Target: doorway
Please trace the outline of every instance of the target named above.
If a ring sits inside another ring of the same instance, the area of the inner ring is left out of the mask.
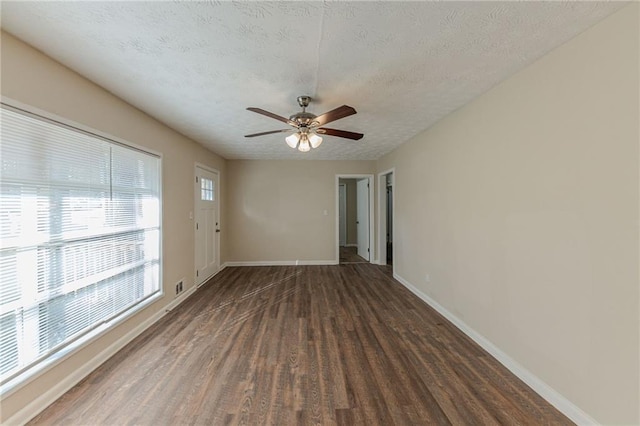
[[[337,203],[336,216],[336,227],[337,231],[336,240],[336,263],[344,264],[353,263],[369,263],[373,258],[371,242],[373,233],[373,211],[372,207],[373,193],[373,175],[336,175],[336,199]]]
[[[393,244],[394,224],[394,199],[395,171],[392,169],[378,174],[378,212],[379,216],[378,229],[378,242],[379,264],[384,265],[394,265],[394,248]]]
[[[196,165],[195,172],[195,204],[194,208],[195,214],[194,220],[195,236],[195,283],[198,287],[219,271],[219,234],[220,230],[219,221],[219,171],[200,165]]]

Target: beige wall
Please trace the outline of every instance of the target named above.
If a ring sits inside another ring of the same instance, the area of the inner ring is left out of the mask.
[[[226,201],[229,214],[228,222],[231,237],[228,241],[228,260],[243,262],[281,261],[336,261],[336,174],[374,174],[376,161],[268,161],[230,160],[227,164],[227,178],[228,196]]]
[[[346,245],[352,245],[357,244],[357,191],[357,179],[340,179],[340,183],[344,183],[346,186],[346,226]]]
[[[163,278],[166,293],[164,298],[133,317],[2,401],[2,418],[6,419],[53,386],[129,331],[159,311],[176,297],[172,288],[177,281],[184,278],[186,288],[193,286],[194,264],[194,237],[193,222],[188,218],[194,204],[193,193],[194,163],[197,161],[218,169],[222,175],[222,203],[226,192],[225,181],[226,161],[195,143],[163,125],[75,73],[64,67],[3,31],[1,43],[1,91],[3,96],[43,110],[111,135],[151,149],[163,155]],[[223,215],[220,222],[227,220]],[[223,252],[221,261],[226,260]]]
[[[605,424],[639,424],[639,227],[639,75],[638,4],[629,6],[559,48],[378,161],[378,171],[395,167],[396,227],[394,237],[396,272],[444,307],[592,417]]]

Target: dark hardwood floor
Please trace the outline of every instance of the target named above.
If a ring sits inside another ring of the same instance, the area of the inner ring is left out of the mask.
[[[263,267],[226,268],[198,291],[31,421],[31,424],[106,425],[250,424],[255,425],[327,424],[412,425],[572,424],[568,420],[451,324],[390,277],[389,269],[367,263],[335,266]]]
[[[357,254],[357,247],[351,247],[339,246],[339,264],[356,263],[370,263],[365,259]]]

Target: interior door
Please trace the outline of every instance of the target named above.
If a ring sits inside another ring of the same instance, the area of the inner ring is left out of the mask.
[[[365,178],[357,181],[357,192],[356,196],[357,200],[357,233],[358,255],[367,260],[370,260],[369,239],[369,214],[370,210],[369,205],[369,180]]]
[[[392,255],[393,251],[392,249],[393,239],[393,187],[391,181],[391,175],[387,175],[387,201],[386,199],[387,207],[387,214],[386,231],[387,229],[386,238],[386,256],[387,264],[391,264],[393,259]]]
[[[196,285],[202,284],[219,270],[219,240],[218,201],[219,195],[218,174],[200,167],[196,167],[195,198],[195,233]]]
[[[339,245],[344,247],[346,244],[347,223],[346,202],[346,184],[340,184],[339,187]]]

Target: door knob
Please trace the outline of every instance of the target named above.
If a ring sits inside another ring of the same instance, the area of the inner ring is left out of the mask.
[[[220,229],[216,229],[215,232],[218,233],[220,232]]]

